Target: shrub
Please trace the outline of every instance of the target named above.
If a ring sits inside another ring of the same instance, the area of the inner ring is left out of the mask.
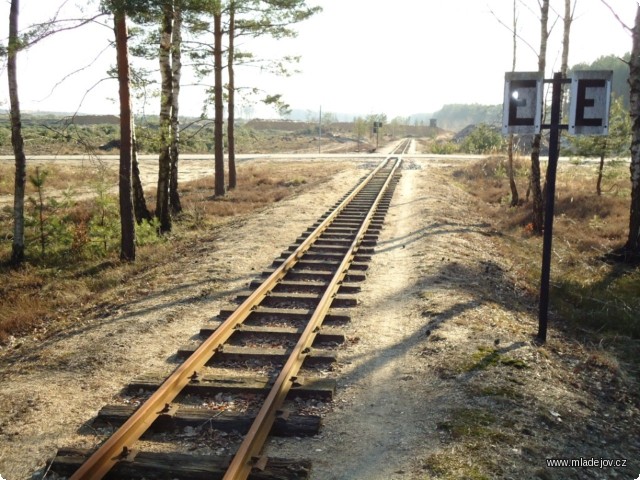
[[[481,123],[463,140],[460,147],[462,152],[473,154],[479,154],[496,153],[502,151],[504,146],[504,141],[502,135],[494,128],[486,124]]]

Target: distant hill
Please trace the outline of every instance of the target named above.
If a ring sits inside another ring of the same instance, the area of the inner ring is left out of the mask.
[[[433,113],[412,115],[411,118],[420,121],[424,121],[427,125],[431,119],[435,119],[438,127],[447,130],[456,132],[461,130],[471,124],[485,123],[491,125],[500,125],[502,116],[502,105],[459,104],[449,104],[443,106],[441,109]]]
[[[54,112],[34,112],[26,111],[22,113],[22,120],[27,124],[62,124],[89,125],[119,125],[119,117],[114,115],[102,115],[80,114],[74,115],[70,113]],[[0,119],[0,123],[5,121],[9,122],[8,116],[9,112],[5,110],[0,110],[0,115],[4,115],[6,112],[7,118]]]
[[[291,112],[283,116],[287,120],[307,122],[317,122],[319,115],[319,109],[313,110],[292,109]],[[354,118],[366,116],[364,114],[352,113],[338,113],[329,111],[325,111],[324,114],[330,114],[332,118],[339,122],[352,122]]]

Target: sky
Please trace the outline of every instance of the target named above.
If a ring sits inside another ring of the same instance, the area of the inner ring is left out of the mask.
[[[512,25],[512,0],[308,0],[308,5],[320,5],[324,11],[297,26],[298,36],[294,39],[277,40],[261,39],[238,46],[266,58],[300,54],[299,73],[288,77],[276,77],[258,68],[238,69],[237,86],[257,87],[265,94],[280,93],[291,108],[309,112],[310,117],[320,110],[337,114],[340,119],[351,120],[349,116],[385,113],[388,119],[438,111],[444,104],[461,103],[502,104],[505,71],[512,70],[512,39],[510,30],[499,22]],[[114,33],[106,26],[94,25],[52,36],[19,55],[18,64],[19,91],[22,110],[117,114],[117,82],[105,79],[107,70],[115,64],[115,51],[108,45]],[[621,56],[631,48],[631,37],[601,0],[574,0],[577,6],[572,30],[569,63],[591,62],[600,56],[612,54]],[[516,0],[518,19],[517,71],[536,71],[539,40],[538,8],[536,0]],[[21,0],[20,28],[49,19],[63,0]],[[195,116],[202,112],[205,96],[200,81],[185,71],[181,114]],[[547,75],[560,68],[562,22],[559,18],[552,31],[547,56]],[[607,0],[623,22],[632,27],[639,0]],[[278,116],[274,111],[247,102],[238,106],[238,116]],[[159,101],[150,88],[146,102],[135,101],[135,111],[149,115],[157,113]],[[0,0],[0,42],[7,44],[9,0]],[[96,1],[67,0],[62,16],[78,16],[77,5],[95,11]],[[8,109],[6,66],[0,67],[0,109]],[[550,26],[563,11],[563,0],[551,0]],[[146,65],[158,76],[156,62]]]

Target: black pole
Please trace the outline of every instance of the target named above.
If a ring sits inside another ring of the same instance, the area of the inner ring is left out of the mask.
[[[543,251],[539,307],[539,325],[537,337],[537,341],[541,343],[546,342],[548,317],[550,273],[552,249],[552,237],[554,210],[556,175],[559,151],[560,113],[563,78],[561,73],[555,73],[552,83],[552,99],[550,124],[549,159],[546,175],[546,188]]]

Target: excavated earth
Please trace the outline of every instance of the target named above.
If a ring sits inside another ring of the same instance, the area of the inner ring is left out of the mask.
[[[474,199],[453,182],[450,162],[462,161],[408,157],[363,288],[347,329],[348,341],[340,350],[337,369],[338,389],[333,403],[321,406],[324,426],[319,436],[311,438],[274,439],[268,444],[267,454],[282,457],[307,457],[313,461],[312,480],[349,479],[373,480],[446,478],[635,479],[640,473],[640,425],[636,388],[620,368],[612,368],[600,357],[552,327],[548,344],[542,348],[532,342],[536,324],[536,298],[517,276],[517,267],[504,254],[490,218],[478,213]],[[24,339],[20,350],[0,350],[0,475],[9,480],[43,477],[46,461],[60,447],[92,448],[100,439],[86,428],[100,407],[113,402],[127,382],[140,374],[171,370],[166,360],[239,292],[361,177],[369,163],[342,160],[348,167],[326,184],[234,221],[194,240],[171,264],[154,269],[120,287],[112,299],[84,312],[69,330],[42,341]],[[627,459],[626,468],[546,468],[545,458]]]

